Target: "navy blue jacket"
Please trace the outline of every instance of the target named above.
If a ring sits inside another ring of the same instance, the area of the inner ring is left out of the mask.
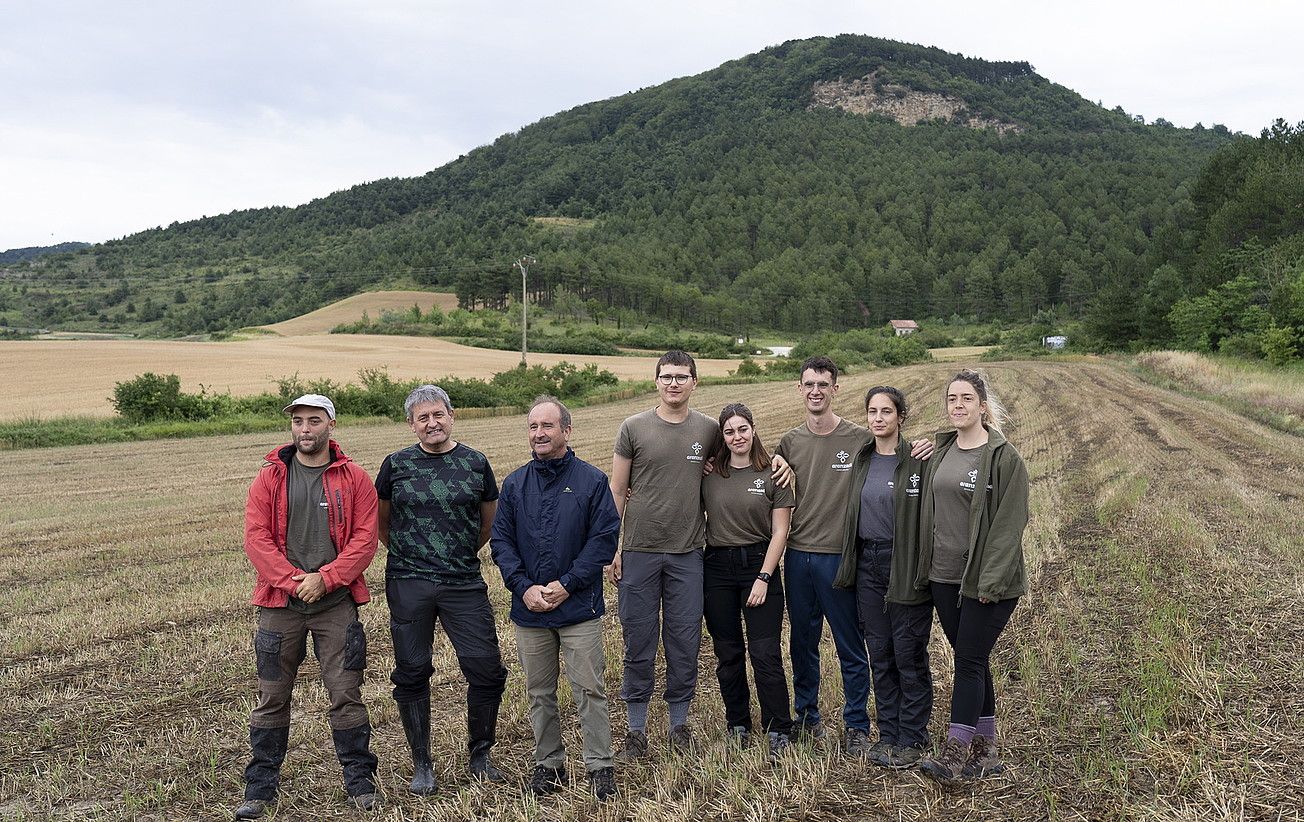
[[[578,458],[569,447],[565,456],[554,460],[532,459],[504,479],[492,528],[491,553],[512,596],[511,620],[519,626],[557,628],[601,617],[605,609],[602,585],[603,567],[613,562],[621,525],[604,472]],[[541,613],[528,610],[522,596],[533,584],[546,585],[557,579],[570,595],[558,608]]]

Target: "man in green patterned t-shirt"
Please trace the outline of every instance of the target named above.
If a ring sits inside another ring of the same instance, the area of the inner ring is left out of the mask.
[[[495,740],[496,721],[507,674],[501,659],[494,618],[481,568],[479,549],[487,542],[495,512],[499,489],[486,455],[452,439],[454,411],[446,391],[434,385],[422,385],[412,391],[405,401],[406,416],[418,442],[385,458],[377,478],[379,540],[387,545],[386,590],[395,653],[394,696],[413,755],[414,771],[410,792],[429,795],[437,790],[430,753],[430,683],[435,620],[442,625],[455,650],[462,673],[467,680],[467,718],[471,774],[497,783],[507,779],[491,762],[489,752]]]

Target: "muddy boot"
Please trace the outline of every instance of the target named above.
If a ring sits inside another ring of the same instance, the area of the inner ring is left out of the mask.
[[[497,713],[499,704],[495,701],[468,707],[468,730],[470,761],[469,770],[474,778],[495,783],[507,782],[507,778],[491,760],[490,751],[495,742]]]
[[[279,784],[279,775],[288,745],[289,727],[265,728],[250,726],[249,731],[251,757],[245,771],[245,801],[235,810],[234,819],[255,819],[261,817],[275,800]]]
[[[412,702],[397,702],[401,720],[412,754],[414,773],[409,789],[411,793],[419,795],[430,795],[436,793],[438,788],[433,771],[433,767],[429,749],[430,741],[430,702],[428,697]]]
[[[369,749],[371,730],[370,724],[364,724],[354,728],[332,731],[332,736],[338,759],[342,767],[346,792],[355,806],[360,807],[366,802],[365,797],[370,796],[373,804],[375,791],[374,776],[377,766],[377,758]]]

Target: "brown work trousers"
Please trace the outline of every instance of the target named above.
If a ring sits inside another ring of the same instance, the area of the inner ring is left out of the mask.
[[[357,607],[351,599],[346,600],[320,613],[308,615],[286,608],[260,607],[258,626],[254,636],[258,678],[259,698],[251,716],[250,725],[261,728],[287,727],[290,723],[291,696],[300,665],[306,657],[307,637],[312,634],[314,650],[330,702],[329,724],[335,730],[353,729],[370,722],[360,692],[366,660],[366,646],[364,628],[357,618]]]

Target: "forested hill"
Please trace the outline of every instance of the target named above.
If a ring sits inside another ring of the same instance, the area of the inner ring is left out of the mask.
[[[401,281],[455,288],[468,303],[501,305],[518,278],[509,261],[527,253],[538,259],[529,270],[536,299],[547,301],[562,287],[608,306],[690,325],[742,331],[759,325],[799,332],[871,324],[895,317],[953,316],[1025,320],[1052,306],[1078,316],[1101,285],[1147,278],[1169,217],[1189,206],[1189,185],[1215,149],[1233,138],[1224,127],[1183,129],[1099,107],[1019,62],[997,63],[869,37],[847,35],[788,42],[708,71],[550,116],[417,178],[380,180],[292,208],[253,209],[150,230],[8,275],[29,281],[21,303],[30,323],[49,324],[89,315],[107,325],[136,324],[178,334],[276,321],[375,284]]]
[[[49,255],[70,252],[89,247],[90,243],[78,242],[64,242],[56,245],[18,248],[0,251],[0,265],[4,265],[32,260]]]

